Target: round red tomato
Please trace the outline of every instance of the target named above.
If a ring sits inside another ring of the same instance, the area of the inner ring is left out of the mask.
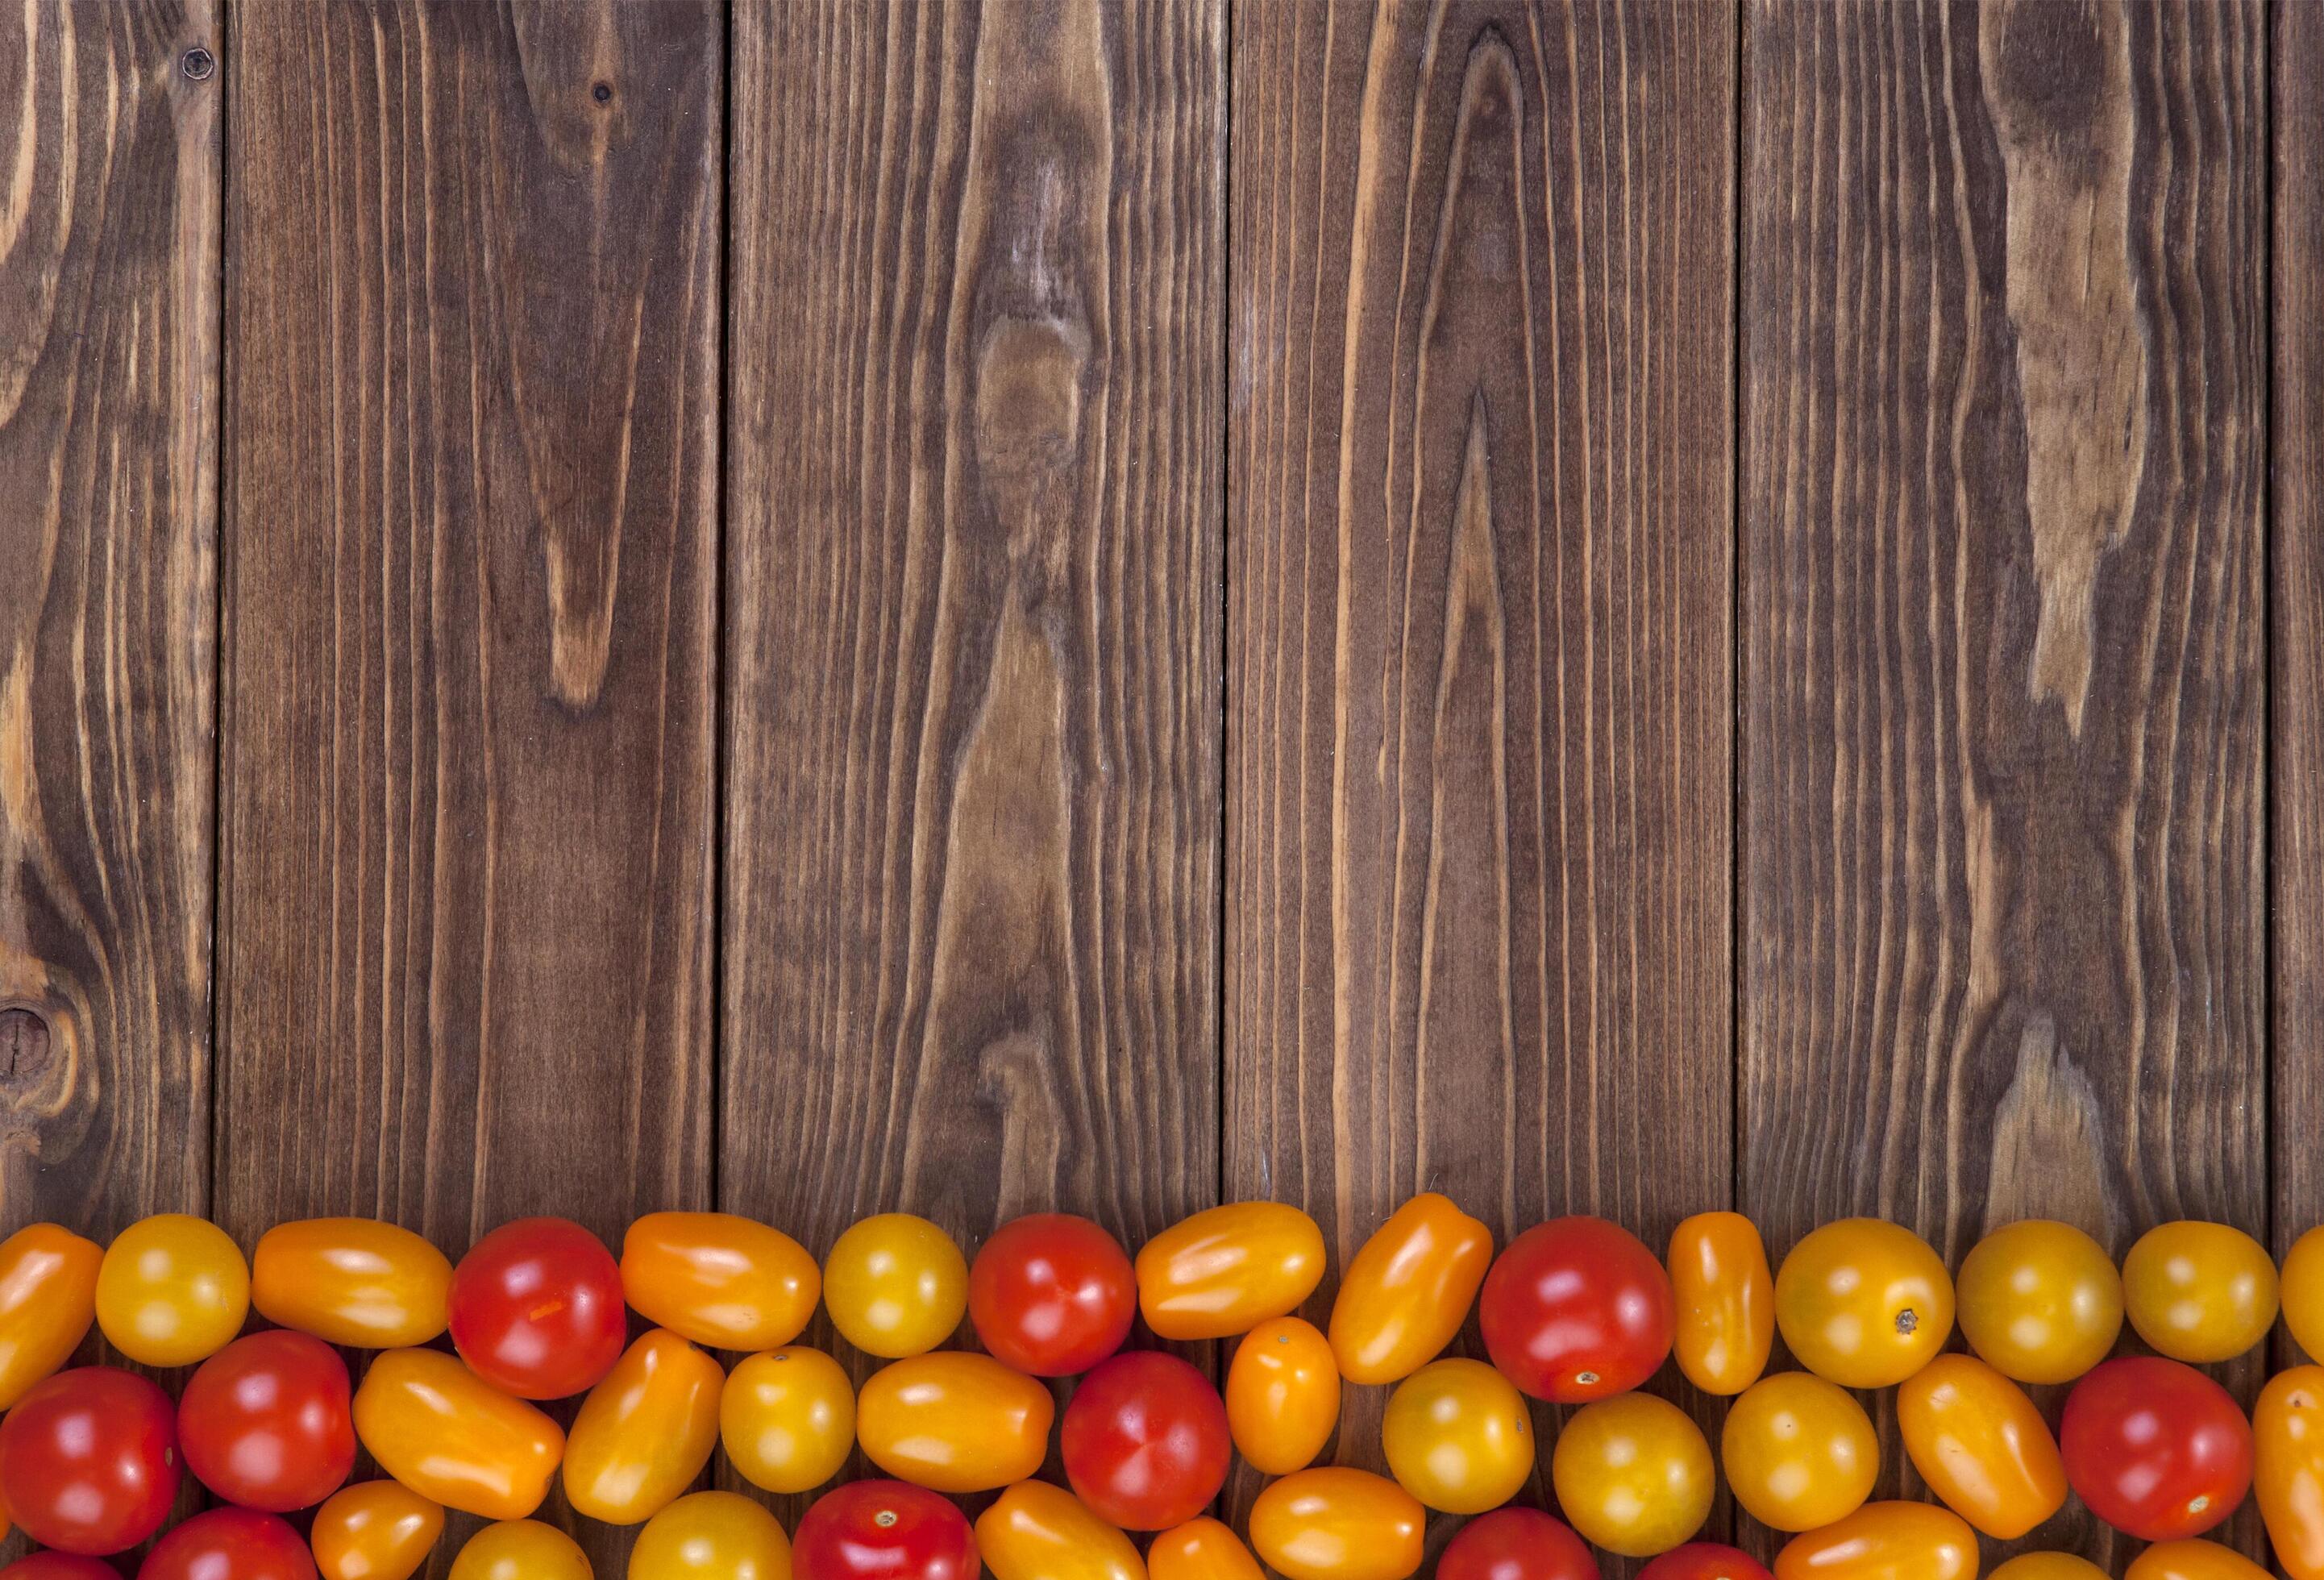
[[[1203,1511],[1222,1486],[1231,1450],[1229,1418],[1218,1391],[1200,1372],[1184,1361],[1159,1352],[1136,1352],[1114,1356],[1083,1379],[1065,1413],[1059,1441],[1063,1462],[1074,1492],[1101,1520],[1127,1530],[1162,1530],[1184,1522]]]
[[[969,1271],[969,1312],[980,1339],[990,1354],[1019,1372],[1046,1378],[1085,1372],[1114,1353],[1127,1338],[1136,1308],[1137,1290],[1131,1261],[1111,1234],[1086,1218],[1060,1213],[1022,1216],[1001,1227],[979,1251]]]
[[[618,1263],[602,1242],[581,1225],[561,1218],[543,1217],[514,1221],[484,1236],[456,1265],[448,1292],[449,1330],[456,1349],[472,1370],[500,1391],[527,1400],[560,1399],[587,1391],[610,1372],[626,1344],[626,1315]]]
[[[2227,1390],[2188,1364],[2155,1357],[2127,1357],[2101,1363],[2077,1383],[2063,1407],[2061,1438],[2068,1482],[2093,1513],[2122,1531],[2151,1542],[2195,1536],[2221,1523],[2245,1498],[2254,1472],[2254,1437],[2250,1425]]]
[[[1668,1275],[1653,1252],[1630,1233],[1601,1218],[1576,1215],[1540,1224],[1513,1240],[1490,1269],[1483,1286],[1479,1314],[1492,1364],[1531,1397],[1563,1403],[1586,1402],[1635,1389],[1652,1375],[1670,1352],[1674,1327],[1674,1297]]]
[[[0,1569],[0,1580],[120,1580],[119,1573],[110,1565],[98,1558],[51,1551],[36,1551]]]
[[[1568,1526],[1541,1511],[1509,1505],[1470,1520],[1443,1549],[1436,1569],[1437,1580],[1599,1580],[1600,1569],[1587,1544]]]
[[[801,1519],[792,1543],[792,1580],[978,1580],[980,1566],[973,1530],[954,1503],[933,1492],[897,1481],[872,1480],[841,1485],[818,1499]]]
[[[173,1409],[163,1391],[144,1378],[112,1367],[89,1367],[59,1373],[32,1387],[0,1424],[0,1481],[15,1520],[37,1543],[69,1553],[101,1557],[128,1549],[151,1537],[167,1519],[181,1479]]]
[[[306,1542],[279,1516],[245,1509],[220,1508],[196,1515],[171,1529],[156,1544],[138,1571],[137,1580],[317,1580],[318,1572]]]
[[[187,1468],[219,1498],[247,1509],[282,1512],[318,1504],[343,1484],[354,1464],[356,1444],[351,1416],[351,1389],[347,1369],[337,1352],[318,1338],[290,1330],[272,1330],[237,1339],[201,1365],[188,1382],[180,1400],[180,1430]]]
[[[1653,1558],[1639,1572],[1638,1580],[1774,1580],[1770,1570],[1739,1548],[1718,1543],[1694,1542],[1680,1546]]]

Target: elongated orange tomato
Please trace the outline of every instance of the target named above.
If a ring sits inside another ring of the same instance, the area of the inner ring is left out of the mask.
[[[1983,1533],[2005,1540],[2022,1536],[2061,1508],[2068,1492],[2064,1467],[2058,1446],[2040,1411],[2020,1388],[1987,1363],[1967,1354],[1949,1354],[1939,1356],[1898,1387],[1897,1411],[1901,1436],[1915,1468],[1944,1503]]]
[[[1976,1533],[1958,1515],[1932,1504],[1900,1501],[1868,1503],[1835,1523],[1796,1536],[1779,1551],[1775,1567],[1775,1580],[1975,1580],[1980,1558]]]
[[[375,1480],[347,1486],[325,1501],[315,1515],[309,1540],[320,1580],[408,1580],[426,1560],[441,1535],[445,1517],[442,1508],[392,1480]]]
[[[1328,1335],[1342,1376],[1359,1384],[1387,1384],[1403,1380],[1436,1357],[1458,1333],[1493,1261],[1491,1230],[1442,1195],[1424,1192],[1406,1203],[1369,1238],[1344,1270],[1331,1314]]]
[[[447,1257],[425,1238],[394,1224],[363,1218],[324,1218],[282,1224],[268,1231],[258,1243],[252,1263],[251,1301],[267,1320],[345,1346],[374,1349],[407,1347],[425,1344],[445,1331],[452,1265]]]
[[[1335,1428],[1341,1409],[1342,1381],[1333,1347],[1320,1330],[1299,1317],[1285,1317],[1263,1322],[1244,1335],[1230,1365],[1224,1393],[1231,1436],[1243,1458],[1266,1475],[1284,1475],[1306,1467],[1319,1455]]]
[[[1704,1392],[1725,1397],[1739,1393],[1757,1381],[1766,1366],[1775,1329],[1773,1281],[1764,1244],[1757,1228],[1741,1214],[1720,1211],[1696,1215],[1683,1221],[1673,1233],[1666,1259],[1675,1298],[1674,1349],[1682,1372]]]
[[[821,1296],[822,1274],[817,1262],[798,1243],[773,1227],[731,1214],[662,1211],[634,1221],[624,1237],[620,1270],[627,1303],[649,1320],[703,1346],[757,1353],[788,1344],[804,1329]]]
[[[2180,1538],[2155,1543],[2144,1549],[2128,1564],[2125,1580],[2270,1580],[2268,1570],[2220,1543],[2197,1538]]]
[[[521,1520],[539,1507],[566,1449],[564,1434],[548,1415],[485,1384],[455,1356],[420,1348],[385,1351],[374,1360],[355,1396],[353,1413],[358,1437],[384,1472],[416,1493],[438,1504],[495,1520]]]
[[[638,1338],[588,1394],[573,1422],[563,1461],[563,1483],[575,1511],[609,1524],[628,1525],[649,1519],[683,1493],[706,1467],[718,1441],[720,1397],[725,1378],[715,1359],[673,1333],[657,1328]]]
[[[1251,1544],[1264,1563],[1288,1580],[1406,1580],[1423,1562],[1425,1512],[1419,1501],[1391,1481],[1360,1469],[1316,1466],[1270,1483],[1253,1503],[1249,1524]]]
[[[1099,1518],[1070,1492],[1049,1483],[1026,1480],[1010,1487],[975,1522],[976,1554],[997,1580],[1148,1580],[1147,1567],[1129,1537]]]
[[[2292,1580],[2324,1580],[2324,1366],[2310,1364],[2291,1368],[2267,1382],[2254,1409],[2255,1485],[2261,1511],[2277,1559]]]
[[[0,1414],[12,1408],[30,1388],[61,1367],[78,1347],[96,1317],[96,1290],[103,1253],[95,1243],[52,1224],[35,1224],[0,1241]]]
[[[1199,1517],[1156,1536],[1146,1557],[1150,1580],[1264,1580],[1264,1572],[1239,1537],[1226,1525],[1210,1517]]]
[[[964,1352],[935,1352],[894,1362],[864,1383],[856,1405],[857,1437],[866,1455],[890,1475],[935,1491],[954,1494],[990,1490],[1028,1479],[1039,1470],[1047,1452],[1056,1406],[1047,1386],[982,1354]]]
[[[1156,1335],[1171,1341],[1220,1338],[1245,1333],[1260,1322],[1292,1312],[1314,1292],[1325,1270],[1325,1246],[1319,1226],[1298,1208],[1271,1202],[1255,1201],[1221,1206],[1195,1214],[1148,1242],[1135,1260],[1141,1312]]]

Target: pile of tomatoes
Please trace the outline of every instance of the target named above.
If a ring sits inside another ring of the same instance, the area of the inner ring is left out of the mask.
[[[1288,1580],[1403,1580],[1421,1567],[1428,1511],[1468,1517],[1439,1557],[1442,1580],[1595,1580],[1597,1549],[1653,1559],[1646,1580],[1768,1580],[1738,1549],[1698,1541],[1720,1474],[1748,1513],[1789,1537],[1775,1580],[1976,1580],[1978,1536],[2021,1538],[2077,1495],[2103,1520],[2145,1542],[2135,1580],[2250,1580],[2258,1566],[2201,1536],[2256,1492],[2278,1557],[2293,1580],[2324,1580],[2324,1367],[2295,1366],[2266,1385],[2251,1417],[2200,1366],[2251,1351],[2282,1315],[2303,1348],[2324,1354],[2324,1229],[2299,1242],[2281,1270],[2248,1235],[2218,1224],[2171,1223],[2138,1240],[2120,1270],[2089,1236],[2058,1222],[2016,1222],[1985,1237],[1953,1274],[1918,1235],[1875,1219],[1827,1224],[1771,1263],[1748,1219],[1715,1212],[1680,1224],[1663,1258],[1616,1224],[1581,1215],[1536,1224],[1498,1252],[1487,1226],[1432,1193],[1388,1217],[1344,1268],[1323,1328],[1300,1317],[1327,1272],[1323,1235],[1297,1208],[1257,1201],[1199,1212],[1130,1254],[1088,1219],[1044,1214],[1006,1224],[969,1260],[936,1224],[897,1213],[857,1223],[818,1261],[782,1232],[726,1214],[658,1213],[631,1225],[619,1256],[578,1224],[537,1217],[492,1231],[455,1265],[420,1235],[369,1219],[284,1224],[248,1258],[219,1228],[183,1215],[143,1220],[105,1248],[45,1224],[0,1243],[0,1511],[42,1546],[0,1580],[119,1580],[106,1559],[155,1538],[138,1580],[409,1580],[457,1510],[492,1520],[460,1548],[453,1580],[591,1580],[581,1548],[534,1515],[556,1480],[580,1517],[636,1526],[632,1580],[1259,1580],[1261,1561]],[[1346,1385],[1388,1388],[1381,1443],[1390,1476],[1316,1463],[1335,1435]],[[1905,1453],[1938,1502],[1870,1501],[1881,1446],[1859,1392],[1890,1388]],[[720,1449],[735,1476],[776,1494],[825,1489],[859,1449],[883,1476],[829,1488],[788,1533],[760,1501],[695,1488]],[[1729,1400],[1717,1452],[1688,1413],[1637,1389],[1673,1359],[1695,1388]],[[191,1371],[176,1402],[143,1374],[102,1365],[60,1371],[93,1324],[132,1362]],[[1569,1406],[1547,1460],[1561,1519],[1513,1503],[1538,1467],[1533,1400]],[[1172,1352],[1124,1347],[1138,1319],[1159,1341],[1236,1340],[1222,1386]],[[1236,1454],[1265,1477],[1242,1537],[1210,1515]],[[883,1363],[858,1390],[834,1354],[796,1343],[820,1306],[844,1343]],[[2004,1565],[2010,1580],[2095,1580],[2084,1559],[2037,1552]],[[218,1504],[161,1533],[189,1470]],[[2022,1386],[2069,1383],[2057,1433]],[[1475,1309],[1486,1361],[1444,1356]],[[2126,1317],[2151,1353],[2112,1357]],[[385,1475],[348,1485],[360,1447]],[[579,1396],[567,1428],[538,1406]],[[972,1524],[954,1498],[997,1492]],[[1778,1334],[1798,1370],[1766,1372]],[[981,1347],[946,1350],[965,1317]],[[1039,1479],[1054,1446],[1066,1484]],[[374,1352],[355,1382],[343,1351]]]

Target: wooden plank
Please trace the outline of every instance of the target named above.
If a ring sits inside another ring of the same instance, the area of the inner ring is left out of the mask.
[[[1508,1236],[1568,1210],[1607,1214],[1657,1243],[1684,1214],[1728,1204],[1730,1187],[1732,192],[1736,13],[1729,6],[1418,5],[1256,7],[1237,16],[1234,125],[1227,975],[1227,1193],[1299,1201],[1323,1221],[1338,1264],[1409,1194],[1443,1189]],[[1377,1467],[1381,1390],[1351,1390],[1338,1456]]]
[[[1954,1262],[1987,1227],[2026,1215],[2076,1221],[2119,1251],[2153,1222],[2190,1215],[2268,1231],[2263,856],[2265,43],[2259,5],[1796,6],[1759,0],[1747,18],[1743,282],[1744,1001],[1742,1197],[1777,1252],[1818,1221],[1868,1212],[1914,1224]],[[2023,1544],[2120,1559],[2096,1522],[2073,1506]],[[1891,1433],[1882,1489],[1911,1486]],[[2222,1375],[2255,1387],[2253,1364]]]

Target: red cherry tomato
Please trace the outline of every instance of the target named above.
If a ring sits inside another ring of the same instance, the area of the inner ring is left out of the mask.
[[[354,1464],[356,1442],[351,1414],[351,1384],[345,1363],[327,1344],[302,1333],[277,1329],[236,1339],[201,1365],[186,1385],[180,1404],[180,1430],[187,1469],[222,1500],[245,1508],[279,1513],[318,1504],[343,1484]]]
[[[1232,1451],[1229,1418],[1218,1391],[1200,1372],[1184,1361],[1160,1352],[1136,1352],[1114,1356],[1084,1378],[1065,1411],[1059,1442],[1066,1474],[1076,1495],[1103,1520],[1127,1530],[1162,1530],[1201,1514],[1222,1487]]]
[[[456,1349],[473,1372],[505,1393],[527,1400],[558,1399],[586,1391],[610,1372],[626,1344],[624,1295],[617,1262],[603,1243],[581,1225],[561,1218],[542,1217],[514,1221],[484,1236],[455,1268],[448,1296],[449,1329]]]
[[[0,1569],[0,1580],[122,1580],[117,1570],[101,1559],[52,1551],[36,1551]]]
[[[2225,1388],[2187,1364],[2155,1357],[2127,1357],[2105,1363],[2086,1374],[2068,1397],[2062,1415],[2061,1446],[2069,1483],[2092,1512],[2118,1529],[2147,1541],[2161,1541],[2197,1535],[2221,1523],[2243,1500],[2254,1476],[2254,1436],[2249,1423]]]
[[[1637,1580],[1774,1580],[1767,1567],[1738,1548],[1720,1543],[1693,1542],[1677,1547],[1650,1560],[1639,1572]]]
[[[1667,1273],[1653,1252],[1630,1233],[1602,1218],[1577,1215],[1545,1222],[1518,1235],[1495,1261],[1483,1285],[1480,1315],[1483,1335],[1492,1363],[1531,1397],[1563,1403],[1586,1402],[1632,1390],[1650,1377],[1671,1351],[1674,1297]]]
[[[792,1546],[792,1580],[979,1580],[980,1564],[973,1529],[960,1510],[940,1494],[898,1481],[872,1480],[840,1485],[816,1501],[801,1519]]]
[[[91,1367],[60,1372],[33,1386],[0,1423],[0,1482],[16,1521],[37,1543],[69,1553],[101,1557],[128,1549],[151,1537],[166,1520],[181,1479],[173,1409],[163,1391],[144,1378],[115,1368]]]
[[[220,1508],[198,1514],[174,1528],[157,1543],[138,1571],[137,1580],[317,1580],[317,1570],[306,1542],[279,1516],[240,1508]]]
[[[1443,1550],[1436,1571],[1437,1580],[1599,1580],[1600,1569],[1589,1548],[1572,1529],[1544,1511],[1510,1505],[1470,1520]]]
[[[1019,1217],[997,1230],[978,1252],[969,1270],[969,1313],[981,1341],[990,1354],[1019,1372],[1046,1378],[1084,1372],[1114,1353],[1127,1337],[1136,1308],[1137,1291],[1132,1264],[1123,1249],[1103,1228],[1085,1218],[1060,1213]]]

